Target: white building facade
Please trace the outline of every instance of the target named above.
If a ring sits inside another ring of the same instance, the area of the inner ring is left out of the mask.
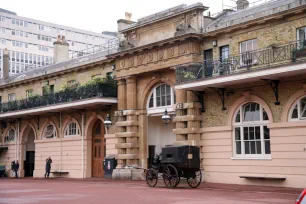
[[[10,74],[17,74],[36,67],[47,65],[53,63],[53,42],[56,41],[58,35],[65,36],[66,40],[69,44],[69,56],[71,57],[84,54],[83,52],[94,50],[101,49],[107,45],[109,41],[116,39],[116,36],[102,34],[69,27],[50,23],[41,21],[19,16],[16,13],[2,9],[0,9],[0,77],[2,77],[3,71],[3,65],[2,61],[3,51],[6,47],[9,51],[10,55]]]

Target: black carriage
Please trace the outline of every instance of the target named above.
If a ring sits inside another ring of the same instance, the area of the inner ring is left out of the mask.
[[[170,146],[168,147],[162,148],[162,152],[160,156],[156,156],[153,161],[152,168],[148,169],[146,173],[146,178],[147,184],[151,187],[155,187],[159,178],[162,178],[166,186],[170,188],[175,188],[180,182],[181,178],[186,178],[188,185],[193,188],[197,188],[200,184],[202,179],[202,174],[200,168],[200,151],[199,147],[193,146]]]

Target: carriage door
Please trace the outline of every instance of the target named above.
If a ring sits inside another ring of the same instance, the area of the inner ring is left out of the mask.
[[[92,145],[93,143],[92,152],[92,177],[103,177],[104,175],[103,166],[103,162],[105,155],[105,151],[104,132],[104,126],[100,119],[95,124],[93,130],[93,137]]]
[[[212,76],[213,72],[213,50],[211,49],[209,50],[205,50],[204,53],[204,76]]]

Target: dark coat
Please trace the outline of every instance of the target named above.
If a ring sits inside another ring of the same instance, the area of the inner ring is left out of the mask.
[[[15,166],[15,171],[18,171],[19,169],[19,163],[16,163]]]
[[[52,160],[51,159],[47,159],[46,164],[46,171],[50,171],[51,170],[51,166]]]

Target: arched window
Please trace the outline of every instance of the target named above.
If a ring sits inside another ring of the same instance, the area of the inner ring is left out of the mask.
[[[153,89],[149,98],[147,106],[148,109],[153,109],[160,108],[164,110],[164,108],[171,107],[174,103],[175,105],[175,97],[173,89],[169,85],[165,84],[160,84]]]
[[[235,116],[234,129],[234,156],[238,158],[269,158],[271,153],[270,146],[270,132],[267,126],[268,121],[269,123],[269,118],[267,113],[261,105],[257,103],[248,103],[241,106],[237,111]]]
[[[15,141],[15,139],[16,135],[15,137],[16,132],[14,128],[10,128],[6,135],[4,139],[4,142],[10,142]]]
[[[76,122],[71,122],[66,126],[64,134],[65,137],[79,136],[80,134],[80,130]]]
[[[290,116],[289,120],[295,121],[302,120],[306,120],[306,96],[301,97],[299,100],[296,101],[292,107],[290,112]]]
[[[43,132],[43,138],[46,139],[56,138],[56,128],[54,124],[49,123],[45,128]]]

